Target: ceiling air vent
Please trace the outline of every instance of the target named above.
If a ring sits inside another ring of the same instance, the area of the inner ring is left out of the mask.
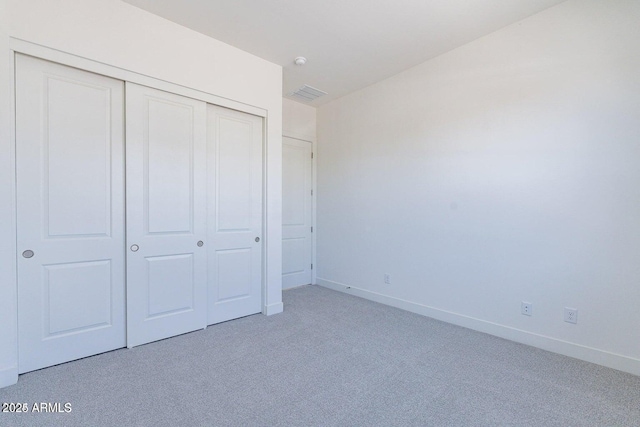
[[[303,85],[302,87],[295,91],[290,94],[290,97],[300,100],[304,102],[310,102],[322,96],[328,94],[320,90],[307,85]]]

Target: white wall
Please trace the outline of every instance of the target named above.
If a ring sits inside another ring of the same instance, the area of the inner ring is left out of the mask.
[[[195,32],[117,0],[0,0],[2,5],[7,2],[8,12],[1,10],[0,55],[0,75],[3,108],[10,98],[6,95],[8,54],[5,26],[12,37],[128,70],[258,107],[267,110],[267,223],[266,227],[267,247],[267,311],[273,314],[282,310],[281,293],[281,146],[282,124],[282,72],[281,67]],[[0,295],[0,387],[14,381],[16,377],[15,336],[15,281],[13,275],[15,259],[15,233],[10,225],[13,210],[11,158],[11,142],[6,134],[5,118],[3,114],[0,153],[0,267]]]
[[[571,0],[318,109],[318,283],[349,292],[529,344],[640,374],[640,171],[640,2],[620,0]],[[565,305],[579,310],[577,326],[562,321]],[[533,303],[533,317],[519,314],[522,300]],[[390,274],[391,284],[384,284],[383,273]]]
[[[286,136],[303,140],[316,142],[316,129],[317,125],[316,116],[316,108],[312,106],[302,104],[289,99],[283,98],[283,135]]]

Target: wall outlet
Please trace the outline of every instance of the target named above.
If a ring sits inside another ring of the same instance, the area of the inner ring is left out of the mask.
[[[390,279],[390,275],[388,274],[384,274],[384,282],[385,284],[389,284],[391,283]]]
[[[570,323],[576,324],[577,322],[577,317],[578,311],[577,309],[565,307],[564,310],[564,321]]]
[[[521,304],[521,314],[529,316],[532,316],[532,303],[522,301]]]

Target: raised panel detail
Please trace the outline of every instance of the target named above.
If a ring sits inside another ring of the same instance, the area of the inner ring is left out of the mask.
[[[252,197],[254,197],[252,190],[253,179],[252,144],[252,122],[223,117],[219,117],[218,122],[218,140],[216,157],[217,177],[217,231],[233,231],[250,230],[252,218]]]
[[[44,325],[44,337],[82,331],[110,325],[111,321],[111,302],[112,284],[111,263],[109,260],[82,262],[44,266],[44,301],[49,302],[44,305],[45,311],[43,315]]]
[[[149,234],[166,233],[193,233],[193,227],[193,132],[193,110],[191,106],[152,99],[148,99],[148,123],[146,129],[145,147],[146,155],[145,168],[147,172],[147,201],[148,229]]]
[[[306,248],[307,240],[305,237],[299,238],[283,239],[283,244],[282,248],[283,254],[283,275],[302,272],[309,267],[309,261]]]
[[[147,257],[148,277],[148,318],[163,316],[192,310],[194,305],[194,267],[192,254],[180,254],[176,255]]]
[[[241,249],[223,250],[216,251],[217,264],[216,269],[218,277],[218,302],[245,297],[249,295],[251,288],[251,248],[239,248]]]
[[[288,196],[283,198],[283,226],[294,225],[305,225],[305,218],[307,194],[309,190],[306,180],[306,175],[307,171],[305,167],[306,163],[310,161],[308,157],[308,149],[304,149],[294,146],[283,144],[283,194]]]
[[[45,231],[44,235],[50,237],[111,235],[110,203],[111,168],[111,93],[109,88],[90,85],[82,82],[48,76],[46,81],[43,123],[43,139],[45,159],[43,163],[46,189],[43,193],[45,210],[44,221]]]

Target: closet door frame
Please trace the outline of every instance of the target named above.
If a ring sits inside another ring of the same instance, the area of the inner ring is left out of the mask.
[[[262,192],[262,247],[263,245],[261,274],[262,290],[262,314],[269,315],[280,313],[283,309],[280,284],[274,280],[275,276],[280,276],[277,266],[282,262],[275,249],[279,246],[268,242],[281,240],[277,226],[280,221],[274,213],[268,213],[269,198],[268,179],[278,180],[279,174],[269,167],[269,162],[274,168],[273,160],[267,161],[270,157],[279,155],[277,138],[269,147],[268,131],[269,125],[269,115],[267,109],[226,98],[117,67],[19,39],[11,37],[9,38],[11,73],[10,95],[15,99],[15,55],[19,53],[113,78],[146,86],[254,115],[262,118],[262,145],[263,149],[262,162]],[[10,339],[13,343],[17,360],[17,248],[16,244],[17,222],[15,182],[15,145],[16,141],[15,116],[15,104],[12,103],[10,112],[11,124],[9,135],[11,142],[11,157],[10,170],[12,178],[10,184],[13,190],[10,206],[12,213],[11,224],[14,265],[10,278],[14,285],[12,294],[5,296],[14,302],[15,311],[9,314],[14,326]],[[0,372],[0,384],[14,384],[17,370],[10,369]]]

